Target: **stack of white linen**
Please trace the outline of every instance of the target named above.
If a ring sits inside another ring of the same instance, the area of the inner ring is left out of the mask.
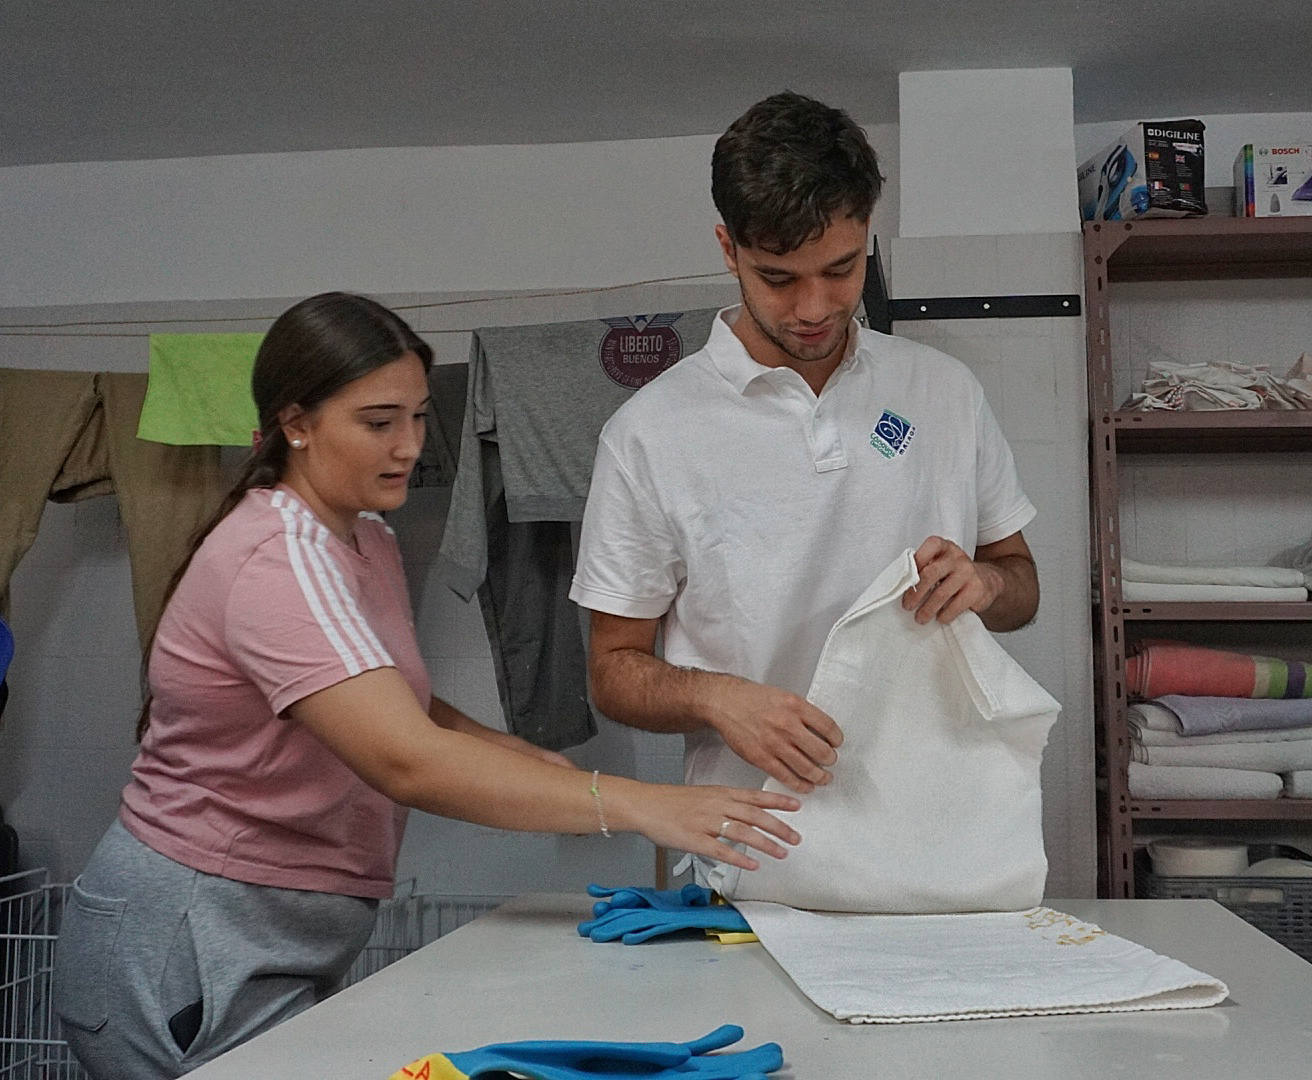
[[[1266,699],[1166,695],[1128,707],[1128,725],[1131,738],[1130,789],[1133,795],[1146,798],[1265,799],[1279,796],[1312,797],[1312,698]]]
[[[1293,568],[1301,572],[1309,589],[1312,589],[1312,539],[1306,542],[1284,550],[1271,559],[1272,566]]]
[[[1232,601],[1241,602],[1266,601],[1277,602],[1306,601],[1308,597],[1307,579],[1301,570],[1277,566],[1192,567],[1148,564],[1125,558],[1121,567],[1123,599],[1130,602],[1201,602]]]
[[[1292,410],[1312,408],[1312,359],[1304,352],[1283,377],[1276,376],[1267,364],[1250,365],[1236,362],[1217,362],[1180,363],[1169,361],[1151,361],[1140,392],[1132,394],[1122,407],[1129,410],[1211,411],[1245,409]]]

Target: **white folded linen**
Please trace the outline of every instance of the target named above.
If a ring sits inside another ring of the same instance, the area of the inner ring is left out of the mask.
[[[863,915],[801,911],[774,903],[738,902],[738,907],[768,952],[810,1000],[841,1021],[884,1024],[1062,1014],[1199,1008],[1219,1004],[1229,993],[1223,982],[1076,918],[1041,906],[1021,912],[944,915]]]
[[[1305,583],[1312,589],[1312,540],[1285,550],[1281,552],[1270,561],[1273,566],[1285,567],[1299,570],[1304,573]]]
[[[1237,585],[1165,584],[1123,580],[1122,585],[1122,598],[1129,602],[1292,602],[1307,601],[1308,591],[1305,586],[1281,588]]]
[[[1264,741],[1225,745],[1150,746],[1131,740],[1132,761],[1155,766],[1191,766],[1276,772],[1312,769],[1312,740]]]
[[[1123,557],[1121,564],[1122,582],[1201,585],[1228,585],[1272,588],[1291,587],[1307,587],[1303,571],[1287,567],[1271,566],[1196,567],[1149,564]]]
[[[1312,740],[1312,727],[1298,727],[1294,728],[1229,731],[1205,735],[1187,735],[1143,727],[1130,717],[1128,724],[1131,737],[1145,746],[1162,747],[1229,746],[1239,744],[1264,743],[1278,743],[1305,740]]]
[[[1142,798],[1191,799],[1266,799],[1279,797],[1282,789],[1282,778],[1273,772],[1207,767],[1149,765],[1131,761],[1128,767],[1128,784],[1131,796]]]
[[[1178,734],[1183,732],[1178,717],[1172,710],[1150,701],[1131,704],[1127,709],[1127,717],[1131,723],[1136,723],[1145,728]]]
[[[1232,361],[1183,363],[1161,360],[1151,361],[1140,392],[1133,394],[1121,408],[1135,410],[1165,409],[1170,410],[1312,409],[1312,381],[1308,377],[1309,359],[1303,354],[1283,378],[1274,375],[1267,364],[1249,365]]]
[[[1306,770],[1296,770],[1282,774],[1285,796],[1293,798],[1312,798],[1312,771]]]
[[[948,623],[919,624],[897,601],[918,579],[913,551],[907,550],[884,570],[829,631],[807,698],[837,721],[845,736],[831,783],[805,796],[801,809],[787,818],[806,839],[785,861],[767,860],[752,874],[719,863],[707,875],[708,883],[732,900],[765,900],[818,910],[911,913],[1016,910],[1041,901],[1047,869],[1042,837],[1040,765],[1047,734],[1058,714],[1059,704],[1006,653],[971,611]],[[765,790],[785,790],[771,779]]]

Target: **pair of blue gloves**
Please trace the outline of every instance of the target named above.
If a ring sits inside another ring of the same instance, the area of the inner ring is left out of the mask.
[[[428,1055],[394,1073],[390,1080],[501,1080],[508,1075],[535,1080],[629,1080],[636,1076],[650,1080],[767,1080],[767,1074],[783,1067],[782,1051],[777,1043],[766,1043],[752,1050],[711,1054],[742,1039],[743,1028],[725,1024],[701,1038],[685,1043],[654,1042],[528,1041],[488,1045],[474,1050]]]
[[[750,926],[735,908],[723,903],[713,903],[712,891],[691,883],[678,890],[659,890],[641,887],[612,888],[591,884],[587,887],[588,895],[599,899],[593,906],[593,918],[577,925],[579,934],[597,942],[621,941],[629,945],[641,943],[652,938],[688,929],[697,929],[750,934]]]

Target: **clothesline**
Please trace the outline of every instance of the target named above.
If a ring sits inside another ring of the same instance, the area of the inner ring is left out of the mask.
[[[150,331],[121,331],[54,333],[47,332],[85,326],[156,326],[188,324],[271,322],[277,314],[263,315],[111,320],[78,320],[54,323],[34,323],[0,324],[0,336],[119,337],[150,337]],[[727,280],[730,276],[724,271],[653,278],[602,286],[534,292],[516,292],[410,304],[393,304],[388,306],[395,311],[420,311],[502,301],[518,301],[559,297],[596,295],[649,285],[674,284],[717,278]],[[421,332],[460,333],[473,332],[475,326],[431,331],[416,328]]]

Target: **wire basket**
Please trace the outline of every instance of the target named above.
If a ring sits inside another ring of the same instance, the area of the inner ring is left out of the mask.
[[[1153,873],[1146,850],[1136,856],[1136,896],[1149,899],[1213,899],[1307,961],[1312,961],[1312,877],[1290,877],[1241,875],[1229,876],[1166,876]],[[1249,862],[1280,855],[1307,858],[1303,852],[1280,845],[1249,844]]]
[[[0,972],[0,1080],[88,1080],[62,1037],[60,1022],[52,1010],[51,993],[54,953],[59,918],[69,886],[50,883],[47,870],[38,869],[0,877],[0,940],[3,962]]]
[[[426,944],[452,931],[505,902],[506,896],[440,896],[417,893],[415,880],[410,878],[392,899],[380,903],[371,937],[345,978],[343,985],[350,985],[377,972]]]
[[[0,939],[3,961],[0,983],[0,1080],[90,1080],[63,1039],[61,1023],[52,1006],[52,981],[59,920],[71,885],[50,883],[48,871],[43,868],[0,877]],[[397,897],[380,903],[372,935],[342,984],[353,984],[506,901],[504,896],[439,896],[417,893],[414,879],[404,883]]]

